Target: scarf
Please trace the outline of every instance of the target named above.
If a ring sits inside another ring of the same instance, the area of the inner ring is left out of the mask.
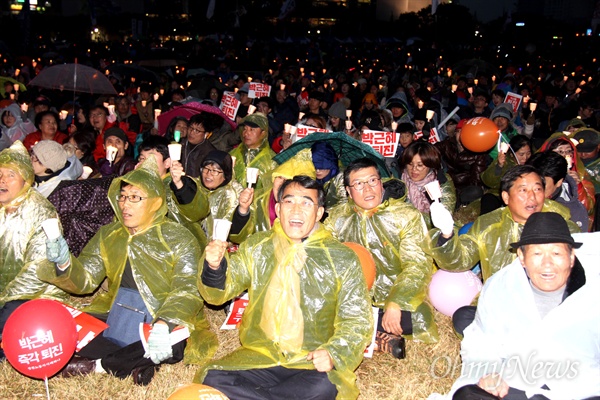
[[[432,181],[436,180],[436,173],[432,170],[428,173],[424,179],[418,182],[413,181],[405,170],[402,174],[401,180],[405,182],[408,189],[408,198],[411,204],[421,212],[424,213],[430,213],[430,201],[426,193],[424,186]]]

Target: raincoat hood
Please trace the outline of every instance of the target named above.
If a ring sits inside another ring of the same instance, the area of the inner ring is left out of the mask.
[[[312,161],[312,154],[310,149],[304,149],[300,151],[290,159],[285,162],[274,169],[271,176],[273,181],[277,177],[282,177],[286,179],[291,179],[297,175],[305,175],[315,179],[316,177],[316,171]]]
[[[0,126],[4,129],[10,129],[15,126],[23,122],[21,114],[21,110],[17,104],[14,103],[7,106],[7,107],[0,110],[0,116],[4,114],[4,112],[9,111],[16,120],[14,125],[10,128],[5,125],[3,120],[1,118],[0,121]]]
[[[122,176],[114,179],[108,191],[109,201],[119,221],[123,223],[122,215],[118,204],[117,197],[120,193],[121,189],[121,183],[124,182],[137,187],[145,191],[149,198],[162,198],[162,205],[155,212],[150,227],[166,216],[168,210],[165,198],[165,189],[161,179],[155,157],[151,154],[138,168]]]
[[[34,177],[35,177],[29,154],[26,149],[19,140],[8,148],[0,152],[0,168],[9,168],[19,173],[25,181],[25,183],[23,187],[12,202],[12,205],[20,204],[24,199],[25,195],[31,187],[34,181]]]
[[[0,116],[6,111],[8,111],[15,117],[16,121],[10,128],[5,125],[0,117],[0,128],[3,134],[10,138],[12,142],[19,140],[23,140],[26,135],[36,130],[35,126],[29,121],[23,121],[21,111],[18,105],[13,103],[6,107],[7,108],[0,109]]]

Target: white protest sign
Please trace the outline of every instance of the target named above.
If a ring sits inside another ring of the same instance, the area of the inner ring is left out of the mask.
[[[240,101],[236,99],[234,92],[225,92],[222,97],[222,100],[220,106],[221,111],[229,118],[232,120],[234,120],[240,105]]]
[[[364,130],[362,136],[362,142],[367,144],[380,154],[385,157],[394,157],[396,153],[398,145],[397,132],[391,132],[368,130]]]

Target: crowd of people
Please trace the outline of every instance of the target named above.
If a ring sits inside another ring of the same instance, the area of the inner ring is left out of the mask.
[[[190,96],[185,85],[174,80],[161,87],[111,79],[118,94],[80,98],[60,104],[63,94],[29,87],[36,95],[26,97],[11,84],[6,85],[0,111],[0,331],[15,308],[31,299],[50,298],[68,302],[69,295],[88,295],[105,283],[85,311],[106,321],[110,327],[75,355],[61,374],[109,373],[147,386],[161,364],[181,362],[204,365],[195,378],[235,399],[282,398],[297,392],[314,399],[357,398],[354,373],[375,328],[376,349],[404,359],[406,339],[435,344],[439,336],[427,290],[435,269],[466,271],[480,265],[484,289],[480,299],[453,314],[454,330],[463,337],[463,359],[472,362],[523,356],[541,346],[552,361],[567,354],[579,362],[577,385],[548,377],[534,383],[500,379],[489,370],[456,383],[454,398],[524,398],[533,391],[539,399],[599,397],[600,352],[597,345],[600,316],[592,310],[576,340],[562,339],[573,324],[583,321],[581,308],[598,290],[598,271],[576,259],[571,233],[583,232],[584,239],[599,227],[600,161],[598,75],[553,73],[537,76],[508,72],[504,77],[475,72],[458,75],[444,66],[426,74],[410,69],[400,77],[355,70],[329,77],[301,67],[252,76],[231,73],[223,66],[214,76],[214,83],[201,97]],[[305,126],[360,142],[365,130],[396,133],[398,147],[393,158],[374,155],[346,160],[327,139],[302,147],[293,130]],[[223,305],[245,291],[250,299],[240,326],[241,347],[221,360],[211,361],[218,343],[204,316],[204,303]],[[490,118],[498,129],[498,144],[486,151],[473,151],[461,132],[472,118]],[[366,248],[374,260],[376,276],[369,289],[357,254],[341,242],[354,242]],[[47,240],[40,225],[49,218],[59,218],[63,229],[60,238]],[[240,102],[235,115],[230,119],[218,110],[225,90]],[[172,345],[168,335],[179,327],[190,330],[190,339]],[[270,84],[270,95],[253,98],[249,82]],[[146,350],[141,343],[137,327],[142,322],[153,324]],[[232,226],[224,238],[216,234],[216,224],[225,219]],[[558,326],[561,331],[540,345],[534,340]],[[204,105],[191,116],[178,112],[193,103]],[[174,117],[159,127],[157,109]],[[508,100],[513,93],[522,97],[517,108]],[[181,155],[175,158],[169,146],[179,143]],[[464,235],[458,232],[465,224],[473,224]],[[374,322],[371,305],[380,310]],[[439,184],[438,197],[429,187]]]

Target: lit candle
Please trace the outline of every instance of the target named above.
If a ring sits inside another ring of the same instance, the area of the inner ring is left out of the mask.
[[[282,83],[281,85],[280,83],[280,90],[283,91],[285,90],[286,85]]]
[[[154,109],[154,116],[156,120],[161,114],[161,110],[159,109]]]
[[[430,121],[433,117],[435,113],[433,110],[427,110],[426,115],[427,120]]]
[[[423,107],[424,103],[422,100],[419,100],[418,103],[418,108],[421,109]]]
[[[470,95],[471,94],[473,93],[473,88],[472,87],[468,87],[468,89],[467,89]]]
[[[160,96],[163,96],[165,91],[165,90],[164,88],[160,88],[159,90]]]
[[[14,92],[18,92],[20,88],[20,85],[16,83],[13,85],[13,89],[16,91]]]
[[[21,105],[21,110],[23,113],[27,113],[28,109],[28,104],[24,103],[22,104]]]
[[[249,115],[254,113],[256,111],[256,107],[253,105],[249,105],[248,109],[248,113]]]
[[[452,75],[452,70],[450,69],[448,69],[447,74],[448,77],[451,77]]]
[[[10,93],[10,99],[13,100],[15,99],[15,94],[14,93]]]
[[[397,122],[393,121],[391,124],[392,131],[395,132],[396,132],[396,131],[398,124]]]
[[[159,95],[158,93],[155,93],[153,96],[154,101],[158,101]]]
[[[147,104],[147,101],[145,100],[141,100],[141,104],[143,108],[145,108]]]
[[[458,86],[456,85],[458,84],[453,84],[451,87],[452,92],[456,92]]]
[[[61,110],[59,114],[59,118],[62,120],[65,120],[66,119],[68,115],[68,111],[64,110]]]
[[[346,110],[346,115],[348,119],[350,119],[352,115],[352,110]]]
[[[537,104],[537,103],[532,102],[529,104],[529,108],[531,112],[534,112],[536,110]]]
[[[474,85],[476,85],[477,87],[478,83],[478,79],[474,79]]]

